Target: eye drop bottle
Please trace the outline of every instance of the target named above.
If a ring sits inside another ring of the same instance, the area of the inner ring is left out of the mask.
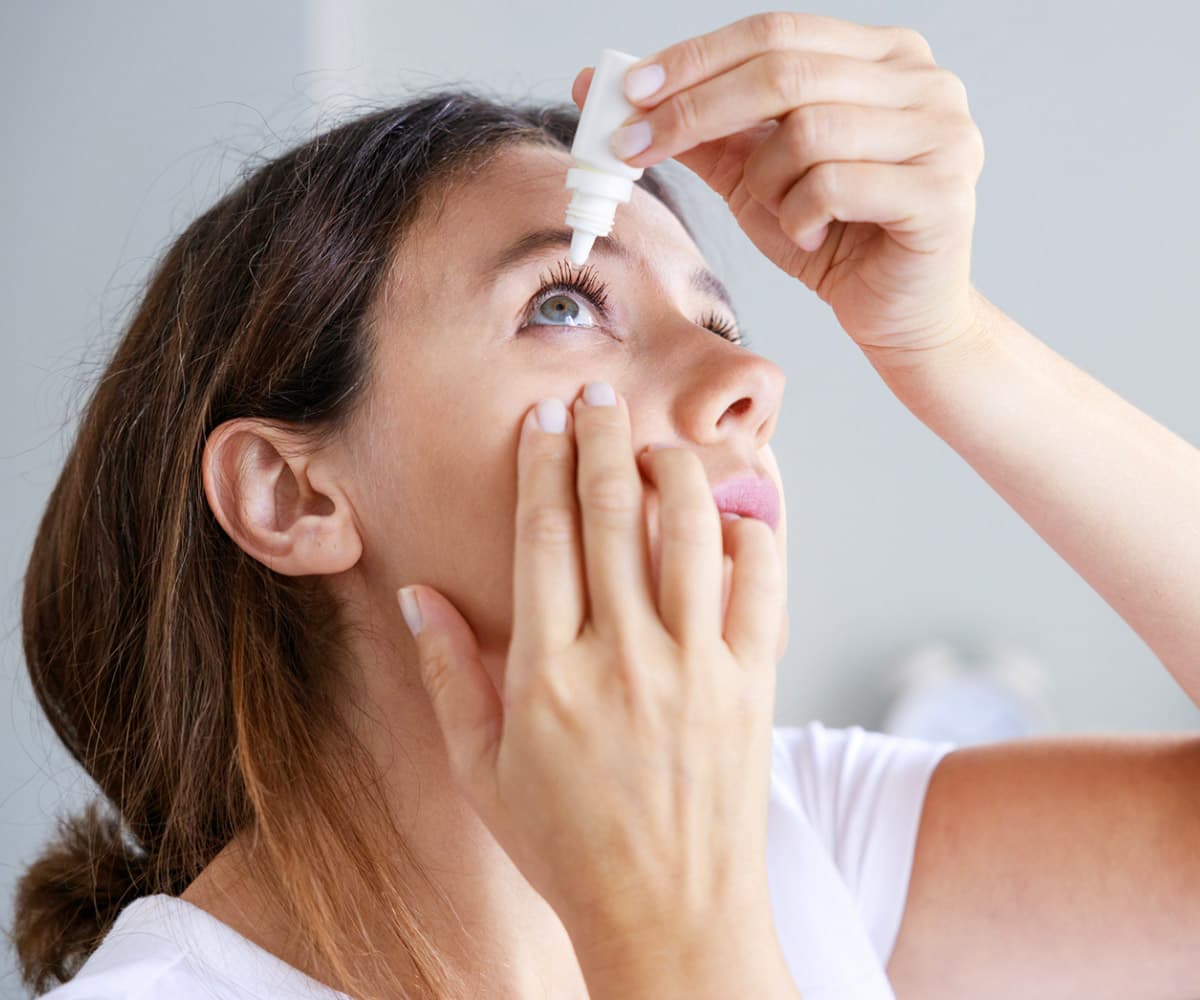
[[[615,50],[604,49],[599,59],[581,113],[571,152],[576,165],[567,171],[566,188],[574,192],[567,208],[565,221],[573,230],[569,258],[572,264],[581,265],[586,261],[596,237],[608,235],[612,228],[617,204],[630,201],[634,182],[642,176],[644,169],[631,167],[610,153],[609,142],[612,134],[624,121],[638,110],[623,95],[624,74],[639,58]]]

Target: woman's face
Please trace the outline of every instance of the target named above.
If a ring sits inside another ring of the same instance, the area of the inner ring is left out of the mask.
[[[415,582],[436,588],[462,612],[492,662],[506,650],[510,631],[519,426],[527,410],[545,396],[557,396],[570,406],[588,381],[607,380],[629,403],[634,451],[653,441],[685,447],[699,455],[711,485],[739,472],[767,475],[783,490],[768,442],[776,426],[785,379],[778,366],[700,325],[735,318],[717,292],[692,278],[707,263],[680,223],[662,203],[636,186],[630,203],[619,205],[611,238],[597,240],[586,266],[603,284],[604,308],[575,289],[538,294],[541,279],[555,280],[564,272],[570,231],[563,225],[569,155],[530,144],[509,148],[424,210],[374,308],[374,380],[345,439],[349,496],[364,547],[360,570],[374,603],[393,609],[396,588]],[[651,557],[657,567],[657,492],[645,481]],[[785,573],[786,523],[782,516],[776,534]],[[563,239],[530,238],[556,230]],[[605,250],[616,240],[622,255]],[[778,655],[786,644],[786,616]]]

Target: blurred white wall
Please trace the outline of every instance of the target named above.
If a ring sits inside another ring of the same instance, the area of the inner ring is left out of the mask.
[[[271,154],[358,100],[402,99],[406,88],[456,80],[481,82],[508,96],[569,100],[569,81],[604,46],[642,54],[758,10],[741,2],[612,0],[598,6],[450,0],[424,6],[383,0],[178,4],[125,1],[111,4],[9,2],[0,9],[0,80],[3,84],[0,265],[7,319],[0,329],[0,481],[3,492],[0,674],[9,707],[0,732],[0,922],[9,924],[13,881],[48,833],[54,815],[87,795],[88,785],[49,734],[23,675],[18,617],[21,579],[34,530],[73,428],[73,413],[157,252],[232,181],[247,154]],[[693,202],[710,219],[705,250],[729,285],[756,348],[788,372],[787,404],[773,444],[784,476],[789,513],[791,641],[780,675],[776,721],[879,724],[890,670],[910,647],[930,638],[1022,649],[1050,670],[1054,711],[1064,731],[1195,729],[1199,715],[1139,638],[968,466],[896,402],[820,300],[765,261],[724,215],[720,202],[700,189]],[[1193,443],[1200,442],[1195,276],[1200,266],[1200,200],[1195,193],[1200,65],[1194,57],[1200,7],[1169,3],[854,0],[819,9],[855,22],[914,26],[930,40],[936,59],[963,78],[986,145],[975,238],[974,281],[985,294],[1058,351]],[[23,996],[7,953],[0,971],[0,997]]]

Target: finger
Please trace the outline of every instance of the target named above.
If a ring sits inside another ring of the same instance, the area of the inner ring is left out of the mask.
[[[571,87],[571,97],[576,104],[581,110],[594,75],[594,67],[588,65],[578,73]]]
[[[547,400],[530,409],[522,425],[518,450],[518,486],[513,578],[513,642],[521,641],[523,649],[548,652],[563,649],[576,640],[585,616],[585,600],[578,510],[575,488],[575,451],[570,416],[561,400]],[[560,411],[564,430],[557,433],[541,430],[536,419],[539,412]]]
[[[675,156],[675,160],[696,174],[727,202],[741,182],[743,174],[743,164],[766,136],[777,127],[777,122],[769,121],[730,136],[698,145]],[[746,225],[739,212],[739,224]]]
[[[722,557],[722,592],[719,622],[724,622],[728,607],[728,601],[732,576],[733,562],[731,557],[726,552]]]
[[[697,455],[685,448],[663,448],[643,453],[642,465],[659,493],[659,613],[664,626],[680,643],[693,645],[710,640],[719,632],[723,548],[720,517],[702,463]]]
[[[846,104],[807,104],[785,115],[778,125],[744,163],[744,184],[754,198],[776,215],[785,194],[810,167],[825,161],[852,161],[901,163],[921,157],[930,162],[948,132],[948,125],[939,116],[914,111]]]
[[[631,117],[623,124],[627,126],[642,120],[650,124],[650,144],[635,155],[620,157],[633,166],[647,167],[695,146],[738,132],[765,121],[786,115],[802,105],[841,103],[896,108],[918,105],[930,91],[932,75],[941,71],[918,69],[887,63],[870,62],[843,55],[780,50],[759,55],[723,74],[681,91],[649,110]],[[621,129],[614,137],[614,151],[621,153]]]
[[[650,583],[650,563],[644,513],[644,492],[632,449],[627,402],[617,395],[613,405],[589,405],[586,400],[600,383],[589,383],[584,396],[576,400],[573,408],[577,454],[577,488],[581,519],[584,566],[590,617],[598,631],[608,636],[628,636],[651,615],[658,619]]]
[[[419,626],[414,635],[419,657],[419,672],[444,739],[453,773],[483,816],[489,816],[493,812],[492,790],[504,715],[502,702],[482,661],[476,636],[457,608],[433,588],[413,586],[410,593],[418,606],[405,608],[406,597],[398,595],[407,620],[415,610]]]
[[[722,74],[754,57],[767,52],[794,50],[847,56],[862,60],[881,60],[914,43],[919,36],[909,29],[864,25],[821,15],[786,12],[771,12],[746,17],[708,33],[681,41],[636,62],[626,72],[626,95],[634,105],[648,108],[703,81]],[[640,93],[629,85],[650,78],[652,74],[637,74],[637,70],[649,66],[660,66],[665,78],[662,86],[650,93]]]
[[[781,607],[785,599],[780,558],[775,534],[766,523],[753,518],[745,517],[723,522],[724,546],[733,563],[726,614],[723,625],[723,637],[736,659],[748,668],[774,666],[782,618]]]
[[[899,244],[915,253],[943,249],[947,233],[961,232],[963,218],[973,221],[976,209],[973,177],[949,177],[919,164],[897,164],[825,162],[812,167],[790,189],[780,203],[778,215],[779,228],[799,245],[812,249],[803,240],[832,221],[876,223],[884,228]]]

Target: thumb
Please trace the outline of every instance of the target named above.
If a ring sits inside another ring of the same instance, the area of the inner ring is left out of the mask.
[[[579,72],[572,83],[571,92],[572,99],[581,110],[594,75],[594,67],[587,66]]]
[[[445,740],[452,769],[458,781],[476,804],[485,808],[490,805],[503,718],[502,702],[482,662],[476,638],[470,626],[454,606],[434,589],[419,586],[403,587],[398,593],[401,609],[417,644],[421,681],[429,695],[436,718]]]

